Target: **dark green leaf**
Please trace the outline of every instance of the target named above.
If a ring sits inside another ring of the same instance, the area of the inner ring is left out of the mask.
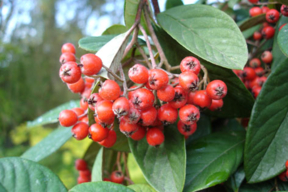
[[[213,116],[230,118],[237,117],[249,117],[253,106],[254,100],[250,92],[246,88],[239,78],[234,74],[232,70],[227,69],[220,67],[214,65],[201,59],[200,60],[201,64],[205,65],[208,71],[210,80],[219,79],[225,82],[228,88],[228,93],[224,99],[224,105],[220,112],[210,112]],[[157,36],[165,54],[168,60],[171,65],[175,66],[179,65],[182,59],[187,56],[193,56],[193,54],[184,48],[180,45],[165,32],[161,28],[155,27],[154,28]]]
[[[42,125],[54,123],[58,122],[59,113],[63,110],[68,109],[70,109],[81,106],[80,105],[80,101],[78,100],[72,100],[57,107],[47,112],[41,116],[36,119],[32,121],[28,121],[27,123],[27,127],[29,128]]]
[[[7,191],[16,192],[35,191],[56,192],[63,192],[67,191],[65,187],[58,177],[51,171],[45,167],[34,162],[24,159],[16,157],[11,157],[7,158],[0,158],[0,183]]]
[[[45,138],[25,152],[21,157],[27,159],[37,162],[45,158],[50,155],[56,151],[70,139],[72,135],[71,128],[72,127],[68,128],[60,127],[51,133]]]
[[[267,192],[271,191],[274,187],[274,185],[273,181],[270,180],[270,181],[260,183],[252,184],[244,184],[240,186],[239,191],[240,192]]]
[[[275,0],[278,2],[282,4],[288,5],[288,4],[287,0]]]
[[[89,169],[91,170],[93,166],[95,159],[98,153],[101,148],[101,147],[98,143],[94,142],[92,142],[86,151],[82,159],[84,159],[88,165]]]
[[[236,69],[243,69],[244,66],[248,58],[248,54],[246,42],[238,27],[230,16],[219,10],[210,6],[193,4],[191,5],[179,6],[168,10],[157,15],[159,23],[167,33],[188,50],[205,60],[217,65],[227,68]]]
[[[241,31],[244,31],[252,27],[262,23],[266,21],[266,17],[265,19],[266,14],[262,14],[254,17],[249,18],[242,22],[242,23],[239,27]]]
[[[117,119],[114,122],[114,129],[117,135],[117,140],[113,147],[110,148],[117,151],[127,152],[130,152],[128,141],[128,138],[120,131],[119,127],[119,123]]]
[[[244,8],[239,8],[241,9],[234,10],[236,16],[235,20],[237,21],[237,26],[239,22],[243,23],[245,20],[246,19],[249,17],[250,17],[249,12],[249,10]]]
[[[106,162],[103,164],[103,168],[104,172],[102,173],[106,174],[107,172],[110,173],[114,171],[114,165],[116,161],[117,155],[118,152],[114,150],[106,148],[104,148],[103,155],[103,162]],[[110,175],[105,175],[108,177],[110,177]]]
[[[223,182],[227,180],[232,173],[237,169],[242,160],[243,151],[245,138],[245,134],[242,132],[232,132],[228,133],[215,133],[199,139],[193,142],[187,146],[187,156],[186,179],[184,191],[195,191],[206,188],[210,187]]]
[[[288,124],[288,94],[287,96],[288,84],[287,80],[288,72],[288,59],[287,59],[279,65],[269,76],[260,93],[253,108],[252,115],[250,119],[247,131],[246,141],[245,145],[244,166],[247,180],[252,183],[264,181],[269,179],[281,173],[285,168],[285,164],[288,154],[288,148],[282,146],[287,146]],[[276,157],[278,158],[271,158]]]
[[[185,166],[186,162],[185,143],[184,138],[177,129],[176,125],[171,125],[164,128],[165,141],[157,148],[148,145],[146,138],[139,141],[134,141],[131,139],[129,139],[129,143],[131,151],[149,184],[154,187],[158,191],[165,192],[169,192],[182,191],[183,189],[185,177]]]
[[[127,27],[123,25],[119,24],[114,24],[116,25],[113,25],[106,29],[102,34],[103,35],[117,35],[123,33],[125,33],[127,31]]]
[[[84,50],[92,52],[96,52],[100,50],[103,46],[115,37],[117,35],[103,35],[101,36],[94,36],[81,38],[78,43],[80,48],[84,49]]]
[[[220,121],[222,121],[221,125],[219,122],[217,122],[218,126],[214,127],[213,125],[214,130],[217,129],[217,130],[222,132],[237,131],[245,131],[245,130],[236,119],[225,119]]]
[[[277,179],[277,184],[280,191],[288,191],[288,183],[286,182],[284,182],[279,179]]]
[[[252,35],[253,37],[254,32],[258,31],[260,29],[261,25],[257,25],[255,26],[250,28],[242,32],[243,35],[245,39],[247,39],[251,37]]]
[[[128,188],[130,188],[134,190],[136,192],[156,192],[152,187],[146,184],[132,184],[134,185],[129,185]]]
[[[288,56],[288,25],[285,25],[278,34],[278,39],[277,37],[278,44],[281,50],[287,58]]]
[[[102,173],[103,157],[103,148],[101,148],[98,153],[95,159],[95,161],[92,169],[91,178],[92,182],[99,181],[103,181],[102,177]]]
[[[167,0],[165,6],[165,10],[178,6],[183,5],[183,4],[182,0]]]
[[[110,182],[90,182],[88,183],[84,183],[76,186],[69,190],[69,192],[117,192],[134,192],[134,190],[128,188],[123,185]]]
[[[230,189],[235,192],[237,192],[242,182],[244,181],[245,177],[244,167],[242,166],[240,166],[234,174],[230,176],[228,180],[225,182],[225,186],[226,186]]]

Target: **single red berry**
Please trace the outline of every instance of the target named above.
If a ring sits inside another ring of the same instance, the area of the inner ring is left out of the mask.
[[[244,75],[242,75],[245,80],[254,80],[252,79],[256,78],[256,74],[253,68],[249,67],[244,67],[243,74]]]
[[[249,122],[250,118],[242,118],[241,121],[241,125],[244,127],[248,127]]]
[[[88,107],[88,103],[86,99],[85,98],[81,98],[80,103],[80,107],[84,110],[86,110]]]
[[[87,179],[91,179],[91,174],[90,170],[86,169],[88,170],[83,170],[79,171],[79,176],[85,178],[86,176]]]
[[[168,124],[172,124],[175,123],[178,117],[178,114],[177,109],[176,109],[169,104],[165,104],[161,106],[158,110],[158,119],[166,125]]]
[[[282,181],[287,182],[288,180],[287,173],[286,175],[286,170],[283,172],[279,175],[278,174],[278,178]]]
[[[103,127],[108,127],[112,124],[114,123],[114,118],[109,121],[110,122],[105,122],[105,123],[98,118],[98,117],[94,115],[94,119],[96,123],[101,125]]]
[[[254,40],[261,40],[262,38],[262,34],[260,32],[256,31],[257,32],[254,32],[253,36]]]
[[[261,59],[263,62],[268,64],[272,62],[273,58],[273,56],[271,52],[269,51],[264,51],[261,56]]]
[[[264,22],[263,24],[263,28],[269,26],[270,26],[268,22]]]
[[[76,113],[74,111],[70,110],[64,110],[60,112],[59,117],[59,122],[61,126],[68,127],[73,126],[76,122],[77,124],[78,118],[78,117]]]
[[[71,43],[66,43],[62,45],[61,52],[63,53],[67,53],[67,52],[75,54],[76,52],[75,46]]]
[[[89,125],[89,119],[87,115],[85,116],[81,118],[80,117],[80,121],[85,123]]]
[[[95,80],[94,78],[86,77],[85,78],[85,82],[91,84],[92,84],[96,81]]]
[[[111,80],[107,79],[109,80],[107,80],[102,84],[100,89],[99,90],[99,94],[103,99],[110,100],[115,100],[120,97],[121,91],[120,86],[115,81]]]
[[[153,106],[154,102],[154,96],[152,92],[146,89],[142,88],[138,89],[133,93],[133,94],[130,100],[132,100],[131,101],[135,107],[136,108],[140,110],[145,110]]]
[[[97,104],[95,108],[95,112],[100,121],[104,122],[102,123],[107,123],[107,124],[113,120],[114,120],[115,116],[112,109],[113,103],[111,101],[105,100],[100,101],[98,104]]]
[[[111,182],[113,181],[109,178],[103,178],[103,181]]]
[[[177,109],[182,107],[183,106],[187,103],[188,97],[187,93],[181,86],[177,86],[173,89],[175,90],[175,94],[173,100],[168,103],[172,106],[172,107]]]
[[[82,65],[81,70],[83,74],[88,76],[97,74],[101,69],[102,67],[102,60],[97,56],[91,53],[83,55],[80,59],[80,61],[83,66]]]
[[[193,104],[198,106],[202,108],[206,108],[210,107],[210,106],[212,102],[212,100],[209,95],[208,95],[206,90],[199,90],[201,91],[196,91],[196,92],[193,98]],[[216,93],[212,93],[215,97],[219,98],[221,93],[219,91]],[[220,90],[221,88],[220,89],[214,88],[214,90]],[[222,90],[222,94],[221,96],[223,95],[223,91]]]
[[[102,141],[107,138],[109,133],[109,129],[107,128],[105,128],[99,124],[95,124],[97,123],[93,124],[89,127],[89,138],[96,142],[98,142]]]
[[[279,19],[280,15],[278,11],[275,9],[269,9],[271,10],[267,11],[266,16],[266,20],[270,23],[276,23]]]
[[[285,23],[279,27],[279,31],[284,27],[287,23]]]
[[[79,116],[83,115],[85,111],[81,108],[72,108],[74,109],[70,109],[75,112],[78,117],[78,122],[79,121],[83,120],[79,118]]]
[[[108,134],[108,137],[102,141],[97,143],[99,143],[99,144],[107,148],[109,148],[113,146],[116,142],[117,138],[116,132],[114,130],[110,130]]]
[[[67,62],[61,66],[59,71],[59,75],[63,82],[68,83],[76,83],[81,77],[81,71],[80,69],[75,62]]]
[[[169,78],[166,72],[160,69],[151,69],[150,71],[149,69],[149,74],[148,83],[151,88],[151,89],[156,90],[160,89],[164,87],[168,84],[169,80]]]
[[[212,100],[211,106],[209,108],[210,111],[214,111],[219,110],[222,108],[223,104],[223,100],[221,99],[219,100]]]
[[[261,8],[262,12],[263,13],[267,13],[270,9],[266,6],[264,6]]]
[[[76,170],[81,171],[87,170],[87,164],[85,160],[81,159],[77,159],[75,162],[75,166]]]
[[[261,66],[261,62],[260,59],[256,58],[254,58],[250,60],[249,65],[250,67],[255,68]]]
[[[112,106],[112,109],[114,113],[117,117],[118,118],[119,118],[128,114],[129,113],[130,105],[128,99],[124,97],[119,97],[119,98],[115,100]]]
[[[258,86],[262,87],[262,85],[266,82],[267,78],[268,77],[263,76],[261,77],[257,77],[252,81],[250,82],[250,86],[251,90],[254,86]]]
[[[288,168],[288,159],[285,163],[285,166],[287,170]]]
[[[91,94],[87,102],[88,102],[89,106],[89,108],[94,111],[95,111],[95,108],[97,104],[98,103],[103,100],[101,96],[97,93],[92,93],[94,94]]]
[[[62,65],[63,64],[70,61],[75,62],[76,62],[76,58],[74,54],[69,52],[64,52],[66,53],[62,53],[59,59],[59,61]]]
[[[155,146],[156,147],[160,145],[164,142],[165,138],[163,133],[160,129],[156,128],[151,128],[147,131],[146,135],[146,139],[148,144],[152,146]]]
[[[258,15],[262,14],[262,11],[260,7],[252,7],[249,11],[250,16],[253,17],[254,17]]]
[[[251,3],[254,4],[258,3],[259,0],[247,0]]]
[[[136,124],[130,124],[123,119],[120,120],[119,128],[122,133],[128,137],[129,137],[135,132],[139,129],[140,125]]]
[[[76,83],[68,84],[67,85],[71,92],[76,93],[80,93],[84,91],[85,87],[85,83],[83,79],[81,77]]]
[[[262,76],[265,72],[265,71],[262,67],[258,67],[254,69],[255,72],[257,76]]]
[[[196,91],[198,88],[199,80],[197,75],[192,72],[188,71],[184,72],[179,75],[179,84],[184,90],[191,91]]]
[[[200,112],[198,108],[196,106],[189,104],[186,105],[181,108],[180,107],[179,113],[179,117],[182,122],[187,125],[191,125],[195,123],[199,120],[200,116]]]
[[[195,97],[196,92],[189,92],[188,97],[187,104],[194,104],[193,101],[194,95]]]
[[[144,127],[140,126],[138,127],[138,131],[137,129],[130,137],[132,137],[130,138],[136,141],[138,141],[144,138],[146,134],[146,129]]]
[[[252,89],[252,93],[255,98],[257,98],[262,88],[259,86],[254,86]]]
[[[89,182],[92,180],[86,177],[81,177],[80,175],[77,179],[77,183],[79,184]]]
[[[166,86],[162,88],[157,90],[157,96],[159,100],[166,102],[168,102],[174,99],[175,92],[174,88],[170,85],[169,84],[167,85]]]
[[[266,39],[270,39],[274,36],[275,32],[275,29],[273,27],[269,26],[265,27],[262,29],[262,36]]]
[[[191,125],[187,125],[182,122],[183,121],[178,121],[177,126],[178,130],[181,134],[185,136],[189,136],[193,134],[196,130],[197,129],[197,125],[196,123]]]
[[[189,57],[185,57],[181,62],[180,65],[180,69],[182,73],[188,71],[195,73],[197,76],[200,71],[201,67],[199,60],[196,58],[191,56],[187,56]]]
[[[140,120],[141,114],[133,105],[130,105],[130,108],[128,114],[125,116],[121,117],[121,119],[123,119],[127,122],[131,124],[135,124]]]
[[[122,172],[120,171],[116,171],[112,172],[112,173],[110,177],[111,177],[111,180],[112,182],[122,184],[124,180],[124,176]]]
[[[73,137],[77,139],[78,140],[82,140],[86,138],[88,134],[88,130],[89,128],[88,124],[87,124],[83,122],[79,122],[75,124],[72,128],[71,132],[73,133]]]
[[[210,98],[215,100],[224,98],[227,94],[227,87],[225,83],[223,81],[219,80],[214,80],[212,81],[208,84],[206,89],[207,93],[210,97]]]
[[[288,15],[288,6],[283,4],[281,7],[281,13],[285,16],[287,17]]]
[[[141,116],[140,121],[143,126],[147,126],[152,125],[152,123],[156,120],[157,116],[157,109],[156,111],[155,107],[151,107],[145,110],[141,111]]]
[[[140,64],[135,64],[134,66],[129,69],[128,74],[129,78],[135,83],[139,84],[143,84],[147,82],[148,80],[148,69],[144,66]]]

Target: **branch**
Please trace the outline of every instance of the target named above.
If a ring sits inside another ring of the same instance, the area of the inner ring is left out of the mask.
[[[159,12],[160,14],[159,3],[158,5],[158,0],[152,0],[153,7],[154,9],[154,13],[156,17]]]
[[[126,56],[137,40],[138,34],[138,32],[139,30],[137,26],[134,31],[133,36],[131,41],[127,46],[125,49],[124,53],[122,57],[122,59]]]
[[[151,69],[152,67],[149,61],[149,60],[141,46],[137,43],[139,42],[136,43],[137,48],[141,54],[149,68]]]
[[[107,67],[104,65],[102,65],[103,68],[107,70],[107,72],[117,79],[118,80],[122,82],[124,81],[117,75]],[[92,75],[92,77],[93,77],[93,76]]]

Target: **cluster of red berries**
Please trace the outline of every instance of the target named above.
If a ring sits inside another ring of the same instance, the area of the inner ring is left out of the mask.
[[[288,180],[288,159],[285,164],[286,170],[279,175],[278,176],[279,179],[285,182],[287,182]]]
[[[78,185],[79,184],[87,182],[90,182],[91,180],[91,173],[87,166],[87,164],[85,160],[81,159],[77,159],[75,162],[75,166],[76,170],[80,171],[79,172],[79,176],[77,180]]]

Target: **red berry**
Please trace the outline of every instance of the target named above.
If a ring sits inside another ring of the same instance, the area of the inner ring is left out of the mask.
[[[288,15],[288,6],[283,4],[281,7],[281,13],[285,16],[287,17]]]
[[[264,51],[261,56],[261,59],[263,62],[268,64],[272,62],[273,58],[273,56],[271,52],[269,51]]]
[[[122,172],[120,171],[116,171],[112,172],[112,173],[110,177],[111,177],[111,180],[112,182],[122,184],[124,180],[124,176]]]
[[[78,118],[78,117],[76,113],[74,111],[70,110],[64,110],[60,112],[59,117],[59,122],[61,126],[68,127],[73,126],[76,122],[77,124]]]
[[[65,52],[67,53],[62,53],[59,59],[59,61],[62,65],[63,64],[70,61],[75,62],[76,62],[76,58],[74,54],[69,52]]]
[[[92,93],[94,94],[91,94],[88,100],[89,108],[93,111],[95,111],[95,108],[97,104],[98,103],[103,100],[101,96],[97,93]]]
[[[160,129],[156,128],[151,128],[147,131],[146,135],[146,139],[148,144],[152,146],[156,146],[156,147],[160,145],[164,142],[165,138],[163,133]]]
[[[198,106],[202,108],[210,107],[210,106],[212,102],[212,100],[209,95],[208,95],[206,90],[199,90],[201,91],[196,91],[196,92],[193,98],[193,104]],[[219,92],[213,94],[218,97],[219,95],[216,94]],[[215,90],[217,89],[215,88],[214,88]]]
[[[166,125],[168,124],[172,124],[175,123],[178,117],[178,114],[177,109],[173,108],[170,104],[165,104],[161,106],[158,110],[158,119]]]
[[[221,99],[219,100],[212,100],[212,103],[210,107],[209,108],[210,111],[220,110],[222,108],[223,104],[223,100]]]
[[[113,181],[109,178],[103,178],[103,181],[111,182]]]
[[[136,108],[140,110],[145,110],[153,106],[154,102],[154,96],[152,92],[146,89],[142,88],[138,89],[133,93],[133,94],[130,100],[132,100],[131,101],[135,107]]]
[[[75,162],[75,166],[76,170],[81,171],[87,170],[87,164],[85,160],[81,159],[77,159]]]
[[[157,109],[156,111],[155,107],[151,107],[147,109],[142,111],[141,113],[141,117],[140,120],[142,125],[144,126],[148,126],[150,125],[156,120],[157,116]]]
[[[119,97],[119,98],[115,100],[113,104],[112,109],[115,115],[119,118],[128,114],[129,113],[130,105],[128,99],[124,97]]]
[[[255,98],[257,98],[262,88],[259,86],[254,86],[252,89],[252,93]]]
[[[269,9],[271,10],[267,11],[266,16],[266,20],[270,23],[276,23],[279,19],[280,15],[278,11],[275,9]]]
[[[268,77],[263,76],[261,77],[257,77],[252,81],[250,83],[250,88],[253,88],[255,86],[260,86],[260,87],[266,82],[267,78]]]
[[[180,65],[180,69],[182,73],[188,71],[195,73],[197,76],[200,71],[201,67],[199,60],[196,58],[191,56],[187,56],[189,57],[185,57],[181,62]]]
[[[101,69],[102,67],[102,60],[97,56],[93,54],[84,54],[80,59],[81,64],[83,65],[81,69],[81,70],[83,74],[88,76],[97,74]]]
[[[99,144],[103,146],[108,148],[112,147],[115,143],[117,139],[117,136],[115,131],[114,130],[110,130],[108,134],[108,137],[102,141],[97,143],[99,143]]]
[[[194,104],[193,101],[194,95],[195,97],[196,92],[189,92],[188,97],[187,104]]]
[[[256,58],[254,58],[250,60],[249,65],[250,67],[255,68],[261,66],[261,62],[260,59]]]
[[[67,62],[61,66],[59,71],[59,75],[63,82],[68,83],[76,83],[81,77],[81,71],[80,69],[75,62]]]
[[[110,101],[106,100],[103,100],[101,101],[97,104],[95,108],[95,112],[100,121],[104,122],[102,123],[107,123],[107,124],[111,122],[113,119],[114,121],[115,116],[112,110],[112,105],[114,104]]]
[[[243,74],[244,75],[242,75],[245,80],[254,80],[252,79],[256,78],[256,74],[253,68],[249,67],[244,67]]]
[[[128,137],[129,137],[135,132],[139,129],[140,126],[137,124],[130,124],[123,119],[120,120],[119,128],[122,133]]]
[[[83,178],[87,177],[85,178],[90,179],[91,179],[91,172],[87,169],[88,170],[83,170],[79,171],[79,176]]]
[[[90,178],[84,177],[79,176],[77,179],[77,183],[79,184],[89,182],[92,180],[88,179]]]
[[[85,123],[89,125],[89,120],[88,116],[85,116],[81,118],[80,121]]]
[[[175,93],[175,92],[174,88],[170,85],[169,84],[164,87],[158,90],[157,91],[157,95],[158,99],[165,102],[169,102],[169,101],[173,100]]]
[[[79,93],[83,92],[85,88],[85,84],[83,79],[81,78],[75,83],[71,84],[67,84],[67,85],[71,92],[72,91],[74,93]]]
[[[87,123],[81,122],[79,122],[75,124],[72,128],[73,137],[77,139],[78,140],[82,140],[87,137],[88,133],[88,131],[89,127]]]
[[[78,117],[78,121],[82,120],[82,117],[80,120],[79,116],[83,115],[85,111],[81,108],[72,108],[74,109],[70,109],[75,112]]]
[[[86,110],[88,107],[88,103],[85,98],[82,98],[80,101],[80,107],[84,110]]]
[[[251,3],[254,4],[258,3],[259,0],[247,0]]]
[[[219,80],[214,80],[212,81],[208,84],[206,89],[207,93],[210,97],[210,98],[215,100],[224,98],[226,96],[227,92],[227,87],[225,83],[223,81]]]
[[[129,91],[128,94],[128,98],[129,100],[133,97],[132,96],[136,90],[132,91]],[[138,87],[136,86],[132,86],[128,89],[132,89]]]
[[[269,26],[265,27],[262,29],[262,34],[265,39],[270,39],[274,36],[275,32],[275,29],[273,27]]]
[[[136,64],[131,68],[129,70],[128,75],[132,82],[133,81],[135,83],[139,84],[143,84],[147,82],[148,80],[148,69],[142,65],[140,64]]]
[[[197,129],[197,125],[196,123],[191,125],[187,125],[182,122],[183,121],[178,121],[177,126],[178,130],[181,134],[185,136],[189,136],[193,134],[196,130]]]
[[[172,107],[177,109],[178,108],[182,107],[183,106],[187,103],[188,98],[187,93],[181,86],[177,86],[173,89],[175,90],[175,94],[173,100],[168,103],[172,106]]]
[[[254,17],[258,15],[262,14],[262,11],[260,7],[254,7],[250,9],[249,12],[250,16]]]
[[[188,72],[184,72],[179,75],[179,84],[184,90],[191,91],[196,91],[198,88],[199,80],[197,76],[198,75],[196,75],[192,72],[186,71]]]
[[[149,69],[149,74],[148,83],[151,88],[151,89],[156,90],[160,89],[164,87],[168,84],[169,80],[169,78],[166,72],[160,69],[151,69],[150,71]]]
[[[285,182],[288,181],[288,176],[287,178],[286,170],[279,175],[278,176],[278,177],[280,180]]]
[[[71,43],[66,43],[62,45],[61,52],[64,53],[68,52],[71,53],[75,54],[76,53],[75,46]]]
[[[263,13],[267,13],[270,9],[266,6],[264,6],[261,8],[262,12]]]
[[[94,116],[94,119],[96,123],[101,125],[103,127],[107,127],[112,124],[114,123],[114,118],[109,121],[110,122],[105,122],[105,123],[102,121],[96,116]]]
[[[107,128],[105,128],[99,124],[92,124],[89,128],[89,138],[96,142],[98,142],[102,141],[107,138],[109,133],[109,129]]]
[[[146,129],[144,127],[140,126],[138,127],[138,131],[137,129],[131,136],[130,135],[131,139],[138,141],[144,138],[146,134]]]
[[[279,27],[279,31],[284,27],[287,23],[285,23]]]
[[[265,72],[263,68],[262,67],[258,67],[254,69],[255,72],[257,76],[262,76]]]
[[[285,163],[285,166],[287,170],[288,168],[288,159]]]
[[[92,92],[92,90],[90,88],[86,89],[86,87],[82,93],[81,92],[81,97],[86,99],[88,102],[88,98],[89,99]]]
[[[111,80],[107,79],[109,80],[107,80],[102,84],[100,89],[99,90],[99,94],[103,99],[110,100],[115,100],[120,97],[121,91],[120,87],[115,81]]]
[[[262,34],[260,32],[256,31],[257,32],[254,32],[253,36],[254,40],[261,40],[262,38]]]
[[[182,122],[187,125],[191,125],[195,123],[199,120],[200,116],[200,112],[198,108],[196,106],[189,104],[185,105],[184,107],[180,108],[179,113],[179,117]]]

